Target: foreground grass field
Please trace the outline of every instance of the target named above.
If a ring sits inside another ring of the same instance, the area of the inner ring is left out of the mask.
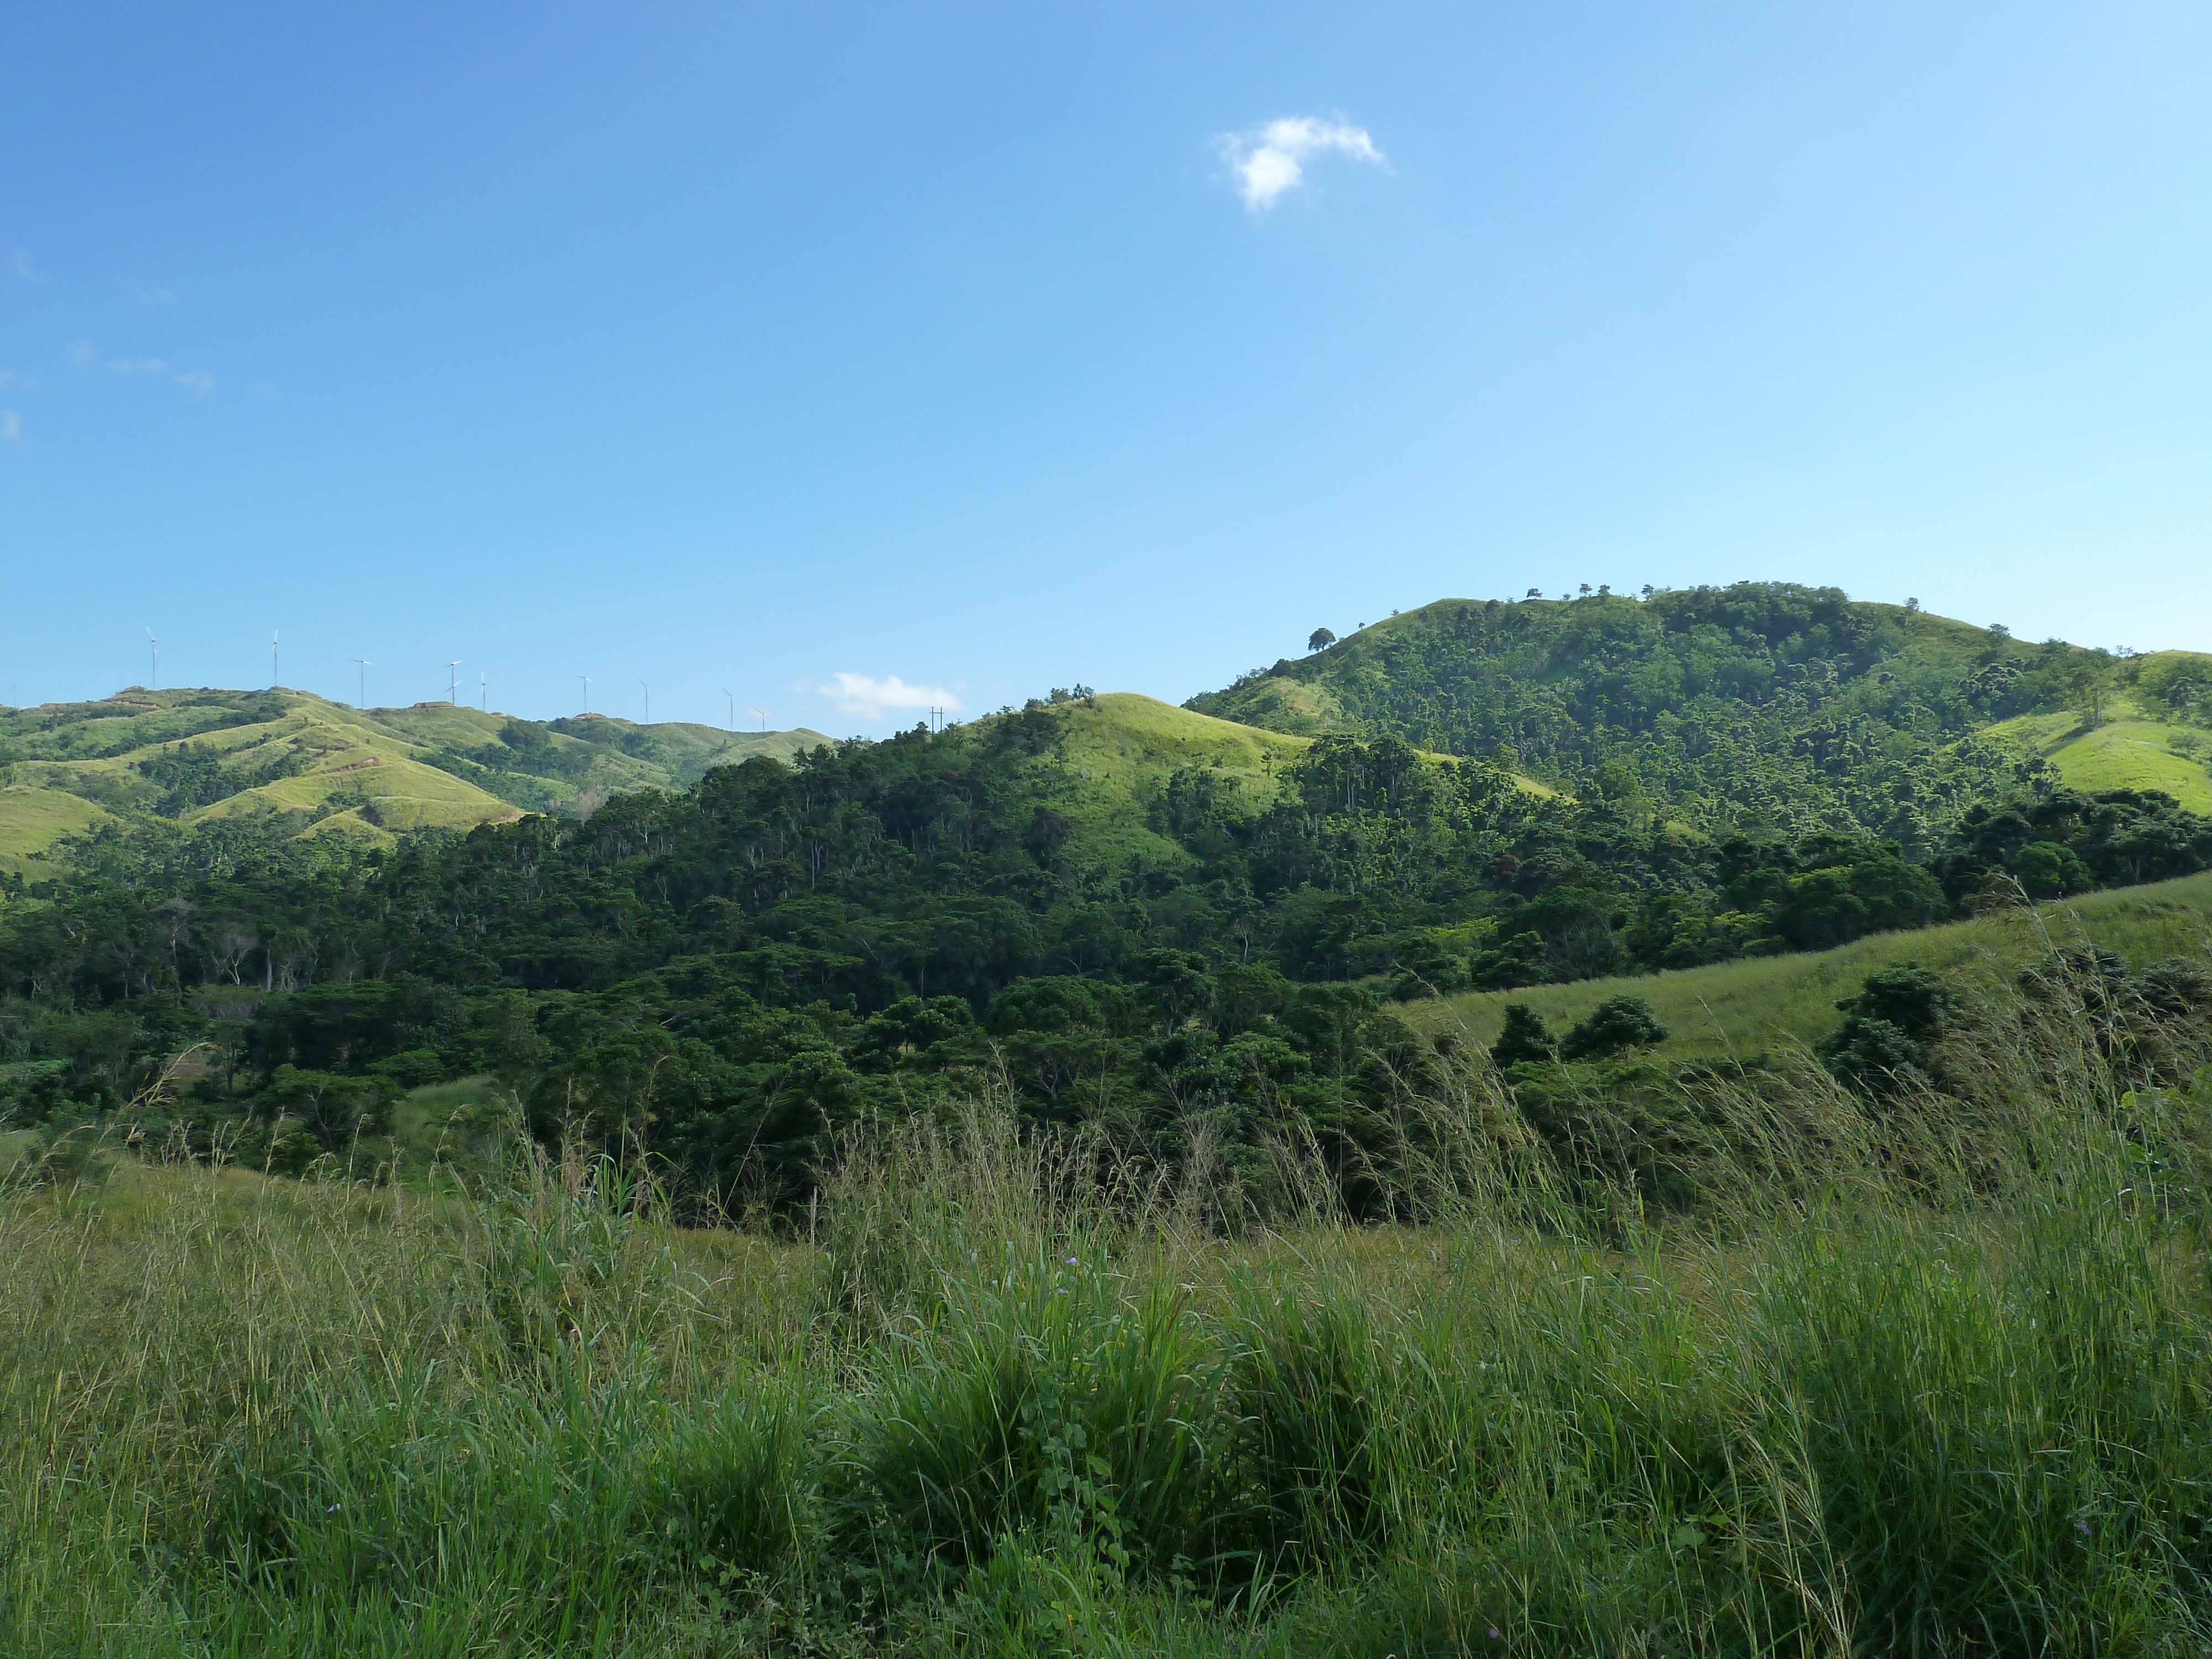
[[[1340,1174],[1293,1133],[1242,1150],[1193,1139],[1172,1170],[1130,1163],[1093,1139],[1026,1135],[987,1101],[945,1121],[868,1127],[816,1206],[774,1237],[674,1227],[650,1188],[605,1160],[555,1159],[514,1143],[475,1178],[426,1193],[344,1181],[293,1183],[137,1153],[102,1182],[97,1156],[18,1174],[0,1200],[0,1651],[98,1656],[927,1654],[2191,1654],[2212,1642],[2212,1252],[2206,1244],[2205,1032],[2060,978],[1984,999],[1947,1060],[1947,1091],[1863,1102],[1809,1069],[1685,1080],[1687,1133],[1662,1150],[1689,1197],[1665,1211],[1524,1122],[1498,1075],[1468,1054],[1411,1093],[1385,1179],[1395,1226],[1352,1228],[1334,1210]],[[1264,1228],[1238,1206],[1237,1171],[1259,1160],[1297,1200]]]
[[[1967,921],[1869,937],[1829,951],[1744,959],[1693,969],[1457,996],[1407,1006],[1407,1018],[1427,1032],[1453,1031],[1485,1048],[1496,1040],[1508,1003],[1527,1003],[1555,1030],[1573,1023],[1607,998],[1630,994],[1648,1001],[1670,1035],[1656,1053],[1661,1059],[1744,1057],[1778,1048],[1807,1048],[1838,1025],[1837,1000],[1853,994],[1867,973],[1903,960],[1990,979],[2007,978],[2024,961],[2058,945],[2087,943],[2120,952],[2139,965],[2212,949],[2212,874],[2081,896],[2028,911],[2010,908]]]

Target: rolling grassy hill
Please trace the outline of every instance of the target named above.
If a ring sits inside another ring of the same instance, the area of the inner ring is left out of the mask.
[[[120,817],[154,817],[189,823],[240,816],[291,815],[305,833],[354,835],[380,840],[419,828],[464,829],[534,811],[588,810],[609,793],[646,787],[683,787],[714,765],[761,753],[781,758],[828,739],[809,730],[737,735],[679,723],[645,726],[597,715],[540,724],[440,703],[362,711],[301,692],[131,689],[96,702],[0,710],[0,873],[30,872],[57,840]]]
[[[1656,1052],[1662,1059],[1719,1058],[1816,1042],[1840,1024],[1835,1001],[1855,993],[1867,973],[1908,958],[1939,969],[2002,974],[2051,947],[2086,942],[2118,951],[2140,966],[2175,955],[2212,950],[2212,873],[2079,896],[2064,902],[1909,932],[1877,934],[1827,951],[1742,959],[1674,972],[1468,994],[1407,1006],[1407,1018],[1431,1033],[1456,1028],[1485,1047],[1497,1039],[1507,1003],[1527,1003],[1556,1031],[1565,1028],[1607,998],[1627,994],[1647,1001],[1671,1035]]]

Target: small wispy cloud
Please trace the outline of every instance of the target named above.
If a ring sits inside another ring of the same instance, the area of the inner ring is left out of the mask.
[[[1249,210],[1262,213],[1304,182],[1305,163],[1316,156],[1334,153],[1357,161],[1388,167],[1387,160],[1365,130],[1339,118],[1330,120],[1309,116],[1276,118],[1256,129],[1220,136],[1215,142],[1229,165],[1239,194]]]
[[[0,441],[18,441],[21,435],[21,422],[19,410],[12,409],[0,409]]]
[[[161,357],[102,359],[90,341],[81,338],[67,344],[64,349],[80,369],[99,368],[112,374],[165,379],[203,395],[213,391],[216,379],[205,371],[180,369]]]
[[[180,297],[173,291],[157,284],[131,282],[125,284],[126,292],[142,306],[155,308],[173,307],[180,303]]]
[[[11,262],[16,275],[23,281],[33,283],[43,283],[46,280],[46,274],[34,267],[26,249],[17,246],[11,251]]]
[[[890,711],[940,709],[957,714],[964,705],[954,691],[937,686],[908,684],[895,675],[881,678],[840,671],[829,682],[810,689],[833,701],[842,714],[854,719],[872,722],[882,721]]]
[[[11,386],[22,387],[27,390],[34,388],[36,384],[34,380],[10,370],[0,369],[0,390],[4,390]]]

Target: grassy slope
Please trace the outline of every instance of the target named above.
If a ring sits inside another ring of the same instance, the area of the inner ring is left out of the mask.
[[[1145,827],[1146,805],[1178,769],[1208,769],[1235,786],[1236,796],[1253,811],[1262,810],[1275,799],[1282,770],[1310,747],[1313,739],[1227,720],[1132,693],[1108,693],[1065,707],[1065,741],[1054,763],[1063,775],[1053,804],[1076,824],[1078,840],[1085,850],[1109,856],[1138,854],[1158,866],[1188,862],[1189,855],[1181,846]],[[1521,787],[1540,795],[1553,793],[1533,780],[1520,779]]]
[[[478,783],[429,763],[442,750],[477,751],[498,744],[509,717],[441,703],[364,711],[303,693],[154,692],[135,687],[96,704],[0,711],[0,748],[19,755],[0,793],[0,872],[33,870],[29,860],[59,838],[118,815],[156,811],[161,793],[136,767],[175,744],[215,755],[240,775],[238,791],[189,815],[195,819],[273,812],[323,813],[309,830],[388,838],[392,832],[427,827],[462,828],[515,817],[521,808],[574,802],[587,793],[686,785],[713,766],[763,753],[781,759],[829,739],[811,731],[732,734],[682,722],[647,727],[598,716],[575,722],[586,737],[532,722],[569,776],[530,780],[526,794],[495,771]],[[254,784],[258,769],[277,761],[305,764],[296,775]],[[368,805],[326,811],[331,796],[342,793],[368,797]],[[216,722],[254,712],[269,717],[232,726]]]
[[[0,874],[28,874],[33,869],[29,856],[44,849],[62,836],[82,833],[112,818],[113,815],[93,803],[57,789],[32,787],[0,787]]]
[[[1782,1044],[1814,1042],[1838,1025],[1837,1000],[1855,994],[1867,972],[1908,957],[1940,969],[1981,965],[1997,971],[2047,947],[2085,939],[2119,951],[2140,964],[2212,945],[2212,872],[2160,884],[2092,894],[2042,907],[2033,919],[2023,914],[2000,915],[1908,933],[1876,935],[1833,951],[1743,960],[1681,971],[1467,995],[1408,1006],[1408,1018],[1426,1030],[1462,1027],[1470,1040],[1486,1045],[1496,1039],[1507,1002],[1526,1002],[1559,1031],[1607,997],[1626,994],[1645,1000],[1672,1034],[1658,1053],[1671,1059],[1753,1053]]]
[[[1187,862],[1189,856],[1179,845],[1145,827],[1145,801],[1180,768],[1212,769],[1236,785],[1239,797],[1258,810],[1273,800],[1279,771],[1309,745],[1307,741],[1198,714],[1134,693],[1109,693],[1066,707],[1064,742],[1054,763],[1063,776],[1054,805],[1075,824],[1077,840],[1086,853],[1141,856],[1157,866]]]
[[[2172,742],[2190,729],[2154,717],[2130,699],[2117,698],[2105,723],[2091,728],[2073,711],[2023,716],[1989,727],[1984,735],[2010,748],[2038,756],[2055,766],[2069,786],[2087,791],[2130,788],[2161,791],[2176,798],[2186,809],[2212,814],[2212,775],[2202,761],[2175,751]],[[2212,757],[2212,741],[2208,741],[2203,757]]]

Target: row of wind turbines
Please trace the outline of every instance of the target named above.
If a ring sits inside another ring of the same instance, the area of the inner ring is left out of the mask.
[[[149,687],[159,690],[158,639],[150,625],[145,629],[149,647]],[[363,658],[349,658],[358,669],[358,707],[366,709],[366,671],[374,661]],[[272,629],[270,646],[272,688],[282,682],[279,672],[281,630]],[[445,665],[449,670],[449,702],[458,705],[458,669],[464,659],[451,659]],[[576,676],[582,684],[582,714],[591,714],[590,696],[592,676],[580,673]],[[641,678],[638,682],[643,692],[643,724],[650,724],[650,683]],[[721,689],[729,703],[729,731],[735,732],[736,695],[727,688]],[[480,670],[479,681],[480,709],[488,713],[488,676]],[[755,706],[748,706],[765,732],[768,712]]]

